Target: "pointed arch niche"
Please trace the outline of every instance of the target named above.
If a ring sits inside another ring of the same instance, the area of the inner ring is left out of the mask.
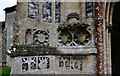
[[[27,29],[25,35],[25,42],[28,46],[28,44],[32,44],[33,39],[32,36],[32,30],[31,29]]]

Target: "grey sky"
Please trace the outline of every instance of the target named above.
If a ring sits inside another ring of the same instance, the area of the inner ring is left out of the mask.
[[[9,7],[16,5],[16,0],[0,0],[0,21],[4,21],[5,19],[5,12],[3,10],[4,8]]]

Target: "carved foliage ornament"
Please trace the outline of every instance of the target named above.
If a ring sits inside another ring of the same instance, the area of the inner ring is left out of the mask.
[[[67,18],[67,21],[69,21],[69,20],[74,18],[78,20],[80,19],[80,15],[76,13],[70,13]]]

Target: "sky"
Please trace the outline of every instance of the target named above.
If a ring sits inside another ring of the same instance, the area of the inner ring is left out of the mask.
[[[3,21],[5,21],[5,11],[3,9],[7,8],[5,7],[10,7],[16,5],[16,0],[0,0],[0,22]]]

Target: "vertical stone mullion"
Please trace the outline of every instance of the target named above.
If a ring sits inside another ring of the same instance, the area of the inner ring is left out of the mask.
[[[103,32],[104,34],[103,29],[104,13],[104,2],[96,2],[95,5],[95,18],[96,16],[95,22],[97,34],[97,44],[98,56],[97,54],[98,60],[98,75],[102,76],[104,73],[104,35]]]

